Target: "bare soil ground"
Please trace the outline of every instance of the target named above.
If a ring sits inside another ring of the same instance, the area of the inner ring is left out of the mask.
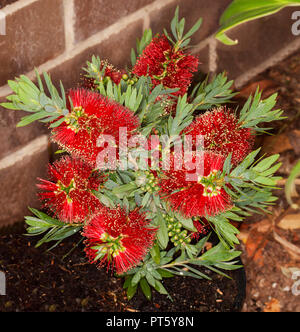
[[[0,230],[0,270],[6,273],[6,296],[0,296],[0,312],[225,312],[240,311],[245,295],[245,279],[244,270],[240,269],[229,273],[232,279],[226,278],[216,274],[205,271],[212,279],[212,281],[178,277],[165,279],[164,284],[174,301],[153,291],[153,301],[148,301],[140,291],[131,301],[127,300],[126,293],[123,289],[123,280],[106,271],[88,263],[81,246],[77,247],[64,261],[63,256],[71,250],[80,238],[75,236],[67,239],[52,251],[46,252],[47,247],[41,248],[34,248],[37,239],[24,236],[25,231],[24,224],[17,224],[10,228]]]
[[[247,280],[247,294],[243,312],[272,311],[287,311],[300,312],[300,210],[293,210],[287,203],[283,189],[292,168],[300,158],[300,51],[288,58],[259,76],[242,89],[239,101],[243,101],[260,86],[264,91],[263,96],[267,97],[276,91],[278,94],[277,106],[285,111],[284,115],[288,118],[273,125],[272,136],[264,135],[258,139],[257,145],[263,145],[263,152],[269,154],[280,153],[282,165],[279,174],[283,178],[279,184],[282,189],[277,191],[278,200],[270,210],[271,215],[256,215],[241,226],[239,235],[243,252],[242,258],[245,265]],[[294,202],[300,204],[299,196],[296,191],[300,194],[299,180],[298,179],[294,196]]]

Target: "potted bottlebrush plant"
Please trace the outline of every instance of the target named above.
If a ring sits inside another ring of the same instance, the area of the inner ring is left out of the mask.
[[[199,279],[208,278],[206,270],[222,273],[242,267],[237,262],[241,252],[236,250],[238,229],[231,222],[240,222],[246,217],[259,210],[265,211],[276,199],[272,194],[278,179],[275,174],[281,164],[276,163],[279,156],[259,157],[260,149],[253,150],[255,136],[267,130],[265,123],[281,119],[282,110],[274,110],[276,94],[262,101],[259,90],[239,109],[229,106],[234,93],[231,88],[233,82],[227,80],[224,73],[190,86],[199,67],[199,60],[188,51],[191,37],[201,26],[201,19],[185,34],[185,19],[179,20],[178,7],[171,23],[171,31],[153,36],[149,28],[137,43],[137,50],[131,53],[132,69],[119,71],[107,61],[94,56],[84,69],[85,77],[81,87],[65,91],[62,82],[58,90],[53,84],[49,75],[44,73],[43,78],[36,72],[37,85],[24,75],[8,83],[14,92],[2,106],[9,109],[29,112],[17,126],[24,126],[36,121],[47,123],[51,134],[51,140],[60,146],[61,158],[49,166],[49,179],[38,179],[39,196],[45,210],[30,209],[33,215],[26,217],[28,235],[40,235],[37,246],[54,241],[53,247],[74,234],[80,234],[84,243],[84,251],[90,263],[106,268],[124,280],[127,296],[130,300],[140,288],[147,298],[151,299],[151,287],[161,294],[170,295],[164,284],[164,277],[185,276]],[[210,250],[205,246],[212,233],[218,240]]]

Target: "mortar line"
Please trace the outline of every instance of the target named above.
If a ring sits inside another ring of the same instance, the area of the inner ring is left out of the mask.
[[[147,13],[144,18],[143,27],[144,32],[145,30],[150,28],[150,17],[149,13]]]
[[[205,48],[209,43],[212,38],[214,38],[214,34],[211,35],[207,37],[196,45],[191,48],[191,53],[194,54],[195,54]]]
[[[217,71],[217,66],[218,68],[217,62],[218,58],[217,49],[217,41],[215,38],[211,38],[209,42],[209,72],[213,74],[214,73]]]
[[[235,86],[239,89],[253,78],[267,69],[275,65],[293,53],[300,49],[300,38],[297,38],[292,42],[287,45],[287,46],[280,50],[272,56],[267,60],[252,68],[246,72],[236,78],[235,79]]]
[[[8,168],[12,166],[26,158],[30,157],[38,153],[46,150],[48,146],[48,136],[46,135],[42,135],[28,143],[28,144],[22,147],[16,151],[1,159],[0,162],[0,171],[4,169]]]
[[[64,20],[65,40],[65,45],[66,51],[70,51],[74,47],[75,41],[75,33],[74,29],[75,19],[74,0],[63,0],[64,16]]]
[[[74,45],[72,49],[67,50],[63,53],[57,57],[46,62],[37,67],[38,72],[48,71],[54,68],[58,65],[64,62],[72,59],[86,50],[106,40],[111,36],[123,30],[131,24],[140,20],[144,20],[145,14],[147,14],[154,10],[158,10],[166,6],[175,0],[163,0],[165,1],[158,0],[146,6],[127,16],[122,18],[105,29],[100,31],[86,39]],[[11,90],[8,85],[0,87],[0,97],[4,97],[10,94]],[[33,70],[24,74],[27,76],[32,80],[35,76],[35,71]],[[27,0],[30,1],[38,1],[36,0]]]
[[[29,6],[29,5],[38,1],[40,0],[21,0],[8,5],[1,9],[1,10],[6,16],[10,15],[19,10],[25,8],[23,7]]]

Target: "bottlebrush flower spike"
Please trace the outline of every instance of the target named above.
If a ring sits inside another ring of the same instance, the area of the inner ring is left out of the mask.
[[[179,88],[179,91],[173,94],[178,96],[186,93],[191,83],[192,73],[196,72],[198,68],[199,62],[197,58],[191,55],[187,54],[180,50],[175,50],[173,46],[169,42],[165,35],[154,37],[152,41],[145,49],[137,61],[133,69],[133,73],[139,77],[142,76],[147,76],[151,77],[154,86],[161,84],[168,88]]]
[[[72,155],[81,158],[95,167],[97,156],[104,147],[97,147],[97,141],[100,135],[111,135],[115,140],[117,145],[119,142],[119,128],[126,128],[129,136],[139,125],[139,121],[132,111],[113,101],[103,96],[96,92],[89,91],[84,89],[79,89],[75,90],[71,90],[69,94],[73,104],[73,110],[70,106],[70,112],[65,121],[60,126],[52,129],[52,140],[60,145],[64,149]]]
[[[103,70],[105,68],[104,78],[107,77],[105,78],[109,77],[115,84],[119,84],[122,78],[122,75],[126,73],[125,72],[124,70],[123,72],[117,69],[112,65],[106,61],[101,61],[100,71],[101,70]]]
[[[193,224],[194,226],[197,230],[198,231],[191,234],[191,239],[196,239],[198,242],[200,238],[200,237],[207,234],[209,232],[210,226],[208,222],[205,218],[193,218]]]
[[[83,77],[83,87],[92,90],[96,89],[97,85],[96,82],[105,81],[111,80],[114,83],[118,85],[121,81],[123,75],[127,72],[124,70],[121,71],[117,69],[111,64],[106,61],[102,60],[99,60],[100,67],[96,69],[92,68],[89,69],[92,71],[90,74]],[[100,74],[103,73],[102,75]]]
[[[145,217],[145,214],[140,212],[138,208],[132,211],[127,214],[122,208],[110,209],[104,206],[99,214],[92,219],[84,228],[83,236],[87,237],[85,251],[91,263],[95,263],[102,267],[105,263],[119,274],[126,272],[138,264],[144,257],[149,249],[152,247],[156,232],[156,229],[149,227],[148,221]]]
[[[225,158],[221,155],[210,152],[200,152],[198,162],[194,156],[191,162],[196,164],[196,169],[192,170],[184,164],[181,171],[174,168],[174,157],[171,157],[170,170],[162,172],[158,185],[160,188],[160,196],[171,204],[171,208],[179,212],[186,217],[213,216],[232,207],[230,197],[223,188],[224,184],[224,180],[219,171],[222,171]],[[192,178],[197,180],[191,180]]]
[[[194,147],[196,144],[197,135],[202,135],[204,144],[203,149],[216,153],[221,154],[226,157],[232,152],[232,157],[231,162],[235,165],[239,163],[251,152],[254,141],[254,133],[248,128],[242,128],[233,112],[223,107],[219,107],[198,117],[183,131],[187,135],[192,135]]]
[[[41,183],[36,186],[44,191],[38,194],[45,207],[50,209],[60,220],[70,223],[83,223],[85,220],[99,209],[101,205],[98,199],[93,195],[92,190],[98,190],[99,185],[102,183],[104,178],[97,172],[93,172],[93,169],[82,161],[78,159],[73,159],[67,156],[57,161],[52,165],[50,165],[48,170],[50,178],[49,180],[39,179]]]

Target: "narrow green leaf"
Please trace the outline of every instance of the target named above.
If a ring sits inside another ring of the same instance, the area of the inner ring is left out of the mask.
[[[160,281],[156,280],[155,289],[161,294],[165,295],[169,295],[169,294],[163,285]]]
[[[175,213],[177,219],[182,223],[183,227],[187,229],[188,230],[195,232],[197,231],[197,230],[194,225],[193,220],[191,219],[184,218],[181,214],[177,213]]]
[[[238,40],[236,39],[234,40],[232,39],[224,33],[222,32],[220,32],[216,34],[215,38],[221,42],[222,43],[226,45],[231,46],[238,44]]]
[[[235,251],[231,249],[227,249],[220,241],[220,243],[212,248],[201,256],[201,260],[212,262],[224,262],[229,261],[239,256],[240,256],[241,252],[239,251]]]
[[[13,103],[0,103],[0,107],[1,106],[7,109],[15,110],[19,110],[18,106],[17,108]]]
[[[169,278],[174,277],[174,275],[168,271],[167,271],[163,269],[158,269],[157,271],[159,272],[163,279],[164,278]]]
[[[272,164],[273,164],[277,161],[280,156],[281,155],[277,154],[264,159],[260,162],[254,167],[253,166],[253,170],[258,171],[256,172],[261,172],[265,171],[270,168]]]
[[[131,281],[131,284],[133,287],[137,285],[141,279],[142,275],[141,277],[141,273],[139,270],[133,277]]]
[[[157,217],[159,228],[158,232],[157,233],[157,239],[159,244],[162,249],[164,249],[167,247],[169,240],[168,231],[165,220],[163,218],[160,213],[159,213]]]
[[[151,289],[146,279],[144,278],[143,277],[140,281],[140,286],[143,293],[148,300],[151,300],[151,295],[152,297],[151,290]]]
[[[154,262],[158,265],[160,264],[160,250],[158,245],[156,244],[150,249],[150,253],[152,258]]]
[[[177,39],[178,41],[177,30],[178,29],[176,29],[178,25],[179,10],[179,6],[176,7],[176,8],[174,17],[171,22],[171,30],[173,35],[176,41]]]
[[[129,287],[131,283],[132,277],[133,276],[128,276],[128,278],[127,276],[123,285],[123,289],[125,289]]]
[[[231,29],[243,23],[266,16],[276,13],[282,9],[287,6],[300,6],[300,0],[287,1],[289,0],[234,0],[228,7],[225,11],[221,17],[220,22],[221,26],[219,30],[216,35],[216,38],[222,42],[228,45],[232,45],[233,41],[225,34]]]
[[[133,286],[131,285],[133,284],[130,284],[127,289],[127,299],[130,301],[136,293],[137,289],[137,285]]]
[[[198,30],[199,30],[199,29],[202,24],[203,20],[201,17],[196,23],[187,33],[184,37],[184,39],[186,39],[190,37]]]
[[[37,120],[43,119],[46,116],[48,116],[48,113],[44,111],[40,111],[28,116],[23,117],[21,121],[17,124],[17,127],[22,127],[28,125],[33,122]]]
[[[50,124],[49,128],[55,128],[61,125],[65,120],[65,118],[60,118],[60,119]],[[56,118],[58,118],[57,116]]]

